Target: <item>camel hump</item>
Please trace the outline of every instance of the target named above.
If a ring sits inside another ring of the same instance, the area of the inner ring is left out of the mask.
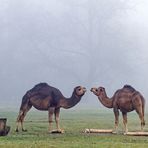
[[[37,94],[42,90],[45,88],[45,89],[49,87],[51,87],[46,83],[40,83],[36,85],[35,85],[32,89],[28,90],[23,98],[25,99],[22,99],[26,101],[25,97],[26,98],[29,98]]]
[[[46,83],[40,83],[36,85],[30,90],[33,91],[38,91],[42,88],[50,86]]]
[[[123,89],[124,88],[127,89],[133,92],[133,91],[137,91],[130,85],[126,85],[128,84],[124,85]]]

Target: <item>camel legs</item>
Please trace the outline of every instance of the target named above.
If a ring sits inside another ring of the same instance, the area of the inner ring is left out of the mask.
[[[127,124],[127,113],[122,112],[123,120],[124,127],[125,135],[128,131]]]
[[[53,115],[54,113],[55,117],[56,127],[57,131],[63,133],[63,130],[60,129],[59,120],[60,108],[58,108],[50,107],[49,110],[49,131],[51,134],[52,129]]]
[[[57,130],[62,132],[61,128],[60,130],[59,120],[60,108],[56,108],[58,109],[55,109],[55,118],[56,126]]]
[[[48,111],[49,125],[49,132],[51,132],[52,128],[53,117],[54,111],[55,113],[55,108],[54,107],[50,107]]]
[[[26,104],[20,109],[19,114],[17,118],[16,131],[17,133],[19,130],[19,123],[21,123],[21,127],[22,131],[28,131],[26,130],[25,129],[23,125],[24,119],[28,111],[31,109],[32,105]]]
[[[114,133],[118,133],[117,132],[119,121],[119,113],[118,109],[114,108],[113,111],[114,111],[115,119],[115,124]]]
[[[136,109],[137,114],[138,114],[141,121],[141,130],[142,132],[145,125],[144,114],[142,110],[142,108],[137,108],[139,109]]]

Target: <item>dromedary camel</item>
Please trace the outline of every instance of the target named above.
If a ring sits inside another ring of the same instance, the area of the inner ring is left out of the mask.
[[[103,105],[108,108],[113,108],[114,113],[115,117],[115,132],[117,132],[118,123],[119,117],[119,109],[122,112],[124,128],[125,128],[125,135],[128,131],[127,124],[127,112],[132,112],[130,111],[136,110],[137,114],[138,114],[141,121],[141,129],[143,132],[143,128],[145,124],[144,115],[145,100],[143,96],[131,86],[129,85],[124,85],[124,87],[123,88],[116,91],[112,98],[108,98],[106,93],[105,88],[101,87],[97,88],[91,88],[91,90],[98,98]]]
[[[66,109],[70,108],[74,106],[80,101],[82,96],[85,94],[87,88],[80,86],[75,87],[71,97],[66,99],[58,89],[48,85],[47,83],[40,83],[36,85],[33,88],[26,92],[27,93],[23,96],[21,105],[19,113],[17,120],[17,124],[16,131],[17,133],[19,130],[19,123],[21,123],[21,125],[22,131],[26,131],[23,126],[24,118],[26,115],[26,114],[31,108],[33,105],[36,109],[41,110],[48,111],[49,123],[49,132],[51,132],[51,128],[53,114],[55,115],[55,119],[56,125],[58,131],[61,131],[59,124],[59,120],[60,108],[62,107]]]

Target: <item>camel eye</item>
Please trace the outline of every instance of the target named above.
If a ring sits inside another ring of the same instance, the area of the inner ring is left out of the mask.
[[[80,88],[77,90],[80,91],[82,89]]]

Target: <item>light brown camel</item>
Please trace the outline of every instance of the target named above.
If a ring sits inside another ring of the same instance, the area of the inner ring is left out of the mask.
[[[31,108],[33,105],[36,109],[41,110],[48,111],[49,123],[49,132],[51,132],[52,126],[51,128],[53,114],[55,115],[55,119],[56,125],[58,131],[61,131],[59,124],[59,120],[60,108],[62,107],[66,109],[70,108],[74,106],[80,101],[82,96],[85,94],[87,88],[80,86],[75,87],[71,97],[66,99],[58,89],[48,85],[47,83],[40,83],[38,84],[28,91],[26,93],[23,97],[19,113],[17,120],[17,124],[16,131],[17,133],[19,130],[19,123],[21,123],[21,125],[22,131],[26,131],[23,126],[24,118],[26,115],[26,114]]]
[[[143,128],[145,124],[144,115],[145,100],[143,96],[131,86],[129,85],[123,85],[125,86],[121,89],[117,90],[113,96],[114,97],[108,98],[106,93],[105,88],[101,87],[97,88],[91,88],[91,90],[98,98],[103,105],[108,108],[113,108],[114,113],[115,117],[115,132],[117,132],[118,123],[119,117],[119,109],[122,112],[124,128],[125,128],[125,135],[128,131],[127,124],[127,112],[131,112],[131,111],[135,110],[139,116],[139,117],[141,121],[141,129],[143,132]]]

